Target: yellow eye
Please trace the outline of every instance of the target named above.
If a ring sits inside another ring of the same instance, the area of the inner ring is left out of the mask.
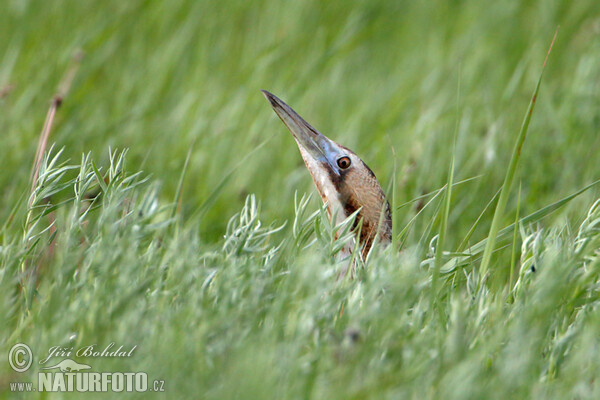
[[[346,169],[350,167],[351,163],[351,161],[349,157],[345,156],[340,158],[337,161],[337,165],[342,169]]]

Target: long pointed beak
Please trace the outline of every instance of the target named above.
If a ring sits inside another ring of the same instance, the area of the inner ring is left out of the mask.
[[[315,129],[290,107],[284,102],[276,96],[265,90],[261,90],[266,99],[269,101],[273,109],[286,126],[296,141],[298,145],[304,149],[310,156],[321,162],[326,162],[334,173],[340,175],[336,165],[336,161],[339,151],[335,143]]]

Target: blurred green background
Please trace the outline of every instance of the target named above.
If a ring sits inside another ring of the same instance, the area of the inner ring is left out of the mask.
[[[456,180],[484,174],[481,178],[458,189],[449,227],[463,234],[501,184],[512,147],[554,30],[560,24],[560,33],[550,60],[517,178],[523,182],[523,213],[533,211],[599,177],[597,157],[600,144],[600,3],[596,1],[439,1],[299,2],[277,1],[48,1],[2,0],[0,19],[0,90],[8,88],[0,101],[1,217],[6,218],[10,209],[27,189],[31,164],[48,105],[78,48],[86,54],[57,118],[50,138],[73,160],[79,160],[81,153],[91,151],[95,159],[108,160],[108,149],[129,149],[128,169],[142,169],[161,182],[161,197],[173,200],[188,149],[193,149],[183,195],[183,216],[190,216],[218,187],[216,200],[198,227],[209,242],[221,236],[227,219],[240,208],[247,193],[257,193],[266,220],[285,220],[292,215],[294,193],[314,190],[292,139],[258,90],[265,88],[277,94],[326,135],[357,152],[368,163],[388,191],[396,167],[399,204],[444,185],[457,125]],[[411,218],[410,209],[401,218]]]
[[[437,232],[435,202],[417,220],[401,252],[378,252],[356,279],[338,280],[339,267],[331,256],[333,234],[306,248],[315,235],[318,218],[306,221],[305,237],[298,238],[290,223],[294,215],[294,194],[315,191],[293,140],[259,91],[264,88],[281,97],[320,131],[359,154],[374,171],[388,194],[396,183],[395,207],[444,185],[453,153],[456,159],[455,181],[480,176],[454,189],[444,250],[454,250],[502,183],[513,146],[556,27],[561,29],[550,57],[502,227],[514,221],[519,180],[522,187],[520,215],[529,214],[600,178],[600,4],[599,0],[557,1],[300,1],[46,1],[0,0],[0,221],[8,221],[0,232],[0,305],[6,320],[0,332],[0,354],[19,341],[32,345],[36,357],[55,345],[138,344],[140,352],[130,359],[91,359],[95,371],[147,371],[151,378],[165,378],[168,397],[263,398],[599,398],[599,355],[598,206],[580,230],[579,224],[600,191],[596,187],[537,225],[521,227],[511,248],[493,257],[494,285],[479,285],[477,261],[444,276],[438,287],[431,284],[427,244]],[[86,217],[78,199],[60,204],[60,196],[74,196],[70,188],[50,200],[60,206],[46,218],[43,207],[28,213],[29,177],[38,140],[49,104],[79,50],[85,54],[55,121],[50,138],[75,165],[87,151],[105,172],[109,163],[109,149],[129,149],[126,172],[142,172],[160,185],[159,201],[147,187],[111,187]],[[223,240],[226,224],[252,192],[262,204],[261,226],[235,219]],[[9,397],[7,382],[36,378],[37,368],[19,376],[4,361],[0,365],[0,397]],[[177,223],[165,224],[173,203],[188,151],[190,156]],[[419,204],[399,209],[400,230],[416,214]],[[492,213],[486,213],[471,241],[486,237]],[[273,238],[267,226],[288,221],[287,227]],[[314,198],[304,217],[317,209],[320,199]],[[43,230],[56,221],[57,235]],[[516,264],[515,279],[509,281],[509,272]]]

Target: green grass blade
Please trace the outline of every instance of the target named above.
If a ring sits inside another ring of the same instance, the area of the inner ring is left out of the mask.
[[[399,221],[398,220],[398,209],[395,205],[398,199],[396,177],[397,179],[397,159],[392,145],[392,149],[394,154],[394,159],[392,181],[392,207],[391,205],[392,213],[392,244],[394,251],[397,251],[399,247],[397,238]]]
[[[501,187],[495,194],[485,207],[471,227],[469,231],[459,246],[456,252],[461,252],[464,250],[468,243],[475,230],[479,224],[482,218],[497,198],[500,193]]]
[[[445,189],[446,186],[443,187],[416,197],[396,207],[398,210],[402,208],[412,204],[420,200],[426,199],[431,196],[436,196]],[[473,177],[462,180],[453,184],[453,187],[455,187],[480,178],[484,175],[478,175]]]
[[[546,64],[558,32],[557,30],[551,43],[532,97],[518,136],[516,141],[497,205],[495,211],[489,233],[480,268],[481,275],[481,279],[484,280],[488,271],[492,253],[493,252],[501,222],[513,182],[515,174],[521,154],[522,147],[526,138],[528,129],[538,94]]]
[[[600,184],[600,180],[598,180],[572,194],[537,211],[522,218],[517,222],[520,224],[527,224],[537,222],[560,208],[596,185]],[[461,257],[458,257],[446,263],[442,268],[441,272],[444,273],[452,272],[457,266],[465,264],[475,256],[481,253],[484,249],[487,243],[488,239],[486,238],[465,250],[464,253],[468,254]],[[505,239],[513,231],[515,224],[513,223],[499,231],[497,236],[498,240]]]
[[[521,200],[521,185],[519,185],[518,199],[513,232],[513,241],[511,259],[511,264],[509,278],[509,287],[513,288],[512,287],[514,275],[516,260],[517,241],[518,223],[520,210]]]
[[[443,207],[436,249],[434,267],[432,277],[432,296],[434,300],[437,292],[437,284],[442,264],[442,258],[448,219],[449,215],[454,174],[455,157],[453,152],[450,169],[449,167],[447,189],[445,192],[444,206]]]
[[[188,167],[193,147],[193,144],[189,150],[187,154],[186,159],[184,163],[183,169],[181,173],[176,192],[176,198],[175,196],[173,207],[172,206],[171,218],[174,218],[181,206],[182,195],[183,185],[185,177]]]
[[[440,195],[446,187],[446,185],[445,185],[441,189],[437,191],[433,198],[430,199],[415,215],[406,225],[403,229],[399,234],[397,240],[401,240],[399,239],[404,238],[410,228],[414,223],[421,213],[431,205]],[[403,247],[404,241],[404,239],[401,244],[400,248]]]
[[[102,193],[106,193],[108,191],[108,187],[105,181],[104,182],[104,178],[100,172],[100,171],[93,160],[91,163],[91,165],[94,173],[96,177],[98,183],[102,191]]]

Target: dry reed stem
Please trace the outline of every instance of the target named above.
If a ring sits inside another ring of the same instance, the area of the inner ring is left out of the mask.
[[[68,93],[84,54],[80,51],[77,51],[73,57],[69,67],[65,73],[59,84],[57,93],[53,98],[45,120],[44,125],[39,138],[36,154],[32,170],[32,180],[31,192],[33,193],[38,181],[40,168],[44,153],[46,150],[48,140],[57,110],[61,105],[65,97]],[[31,207],[33,199],[31,196],[29,202],[29,207]]]

